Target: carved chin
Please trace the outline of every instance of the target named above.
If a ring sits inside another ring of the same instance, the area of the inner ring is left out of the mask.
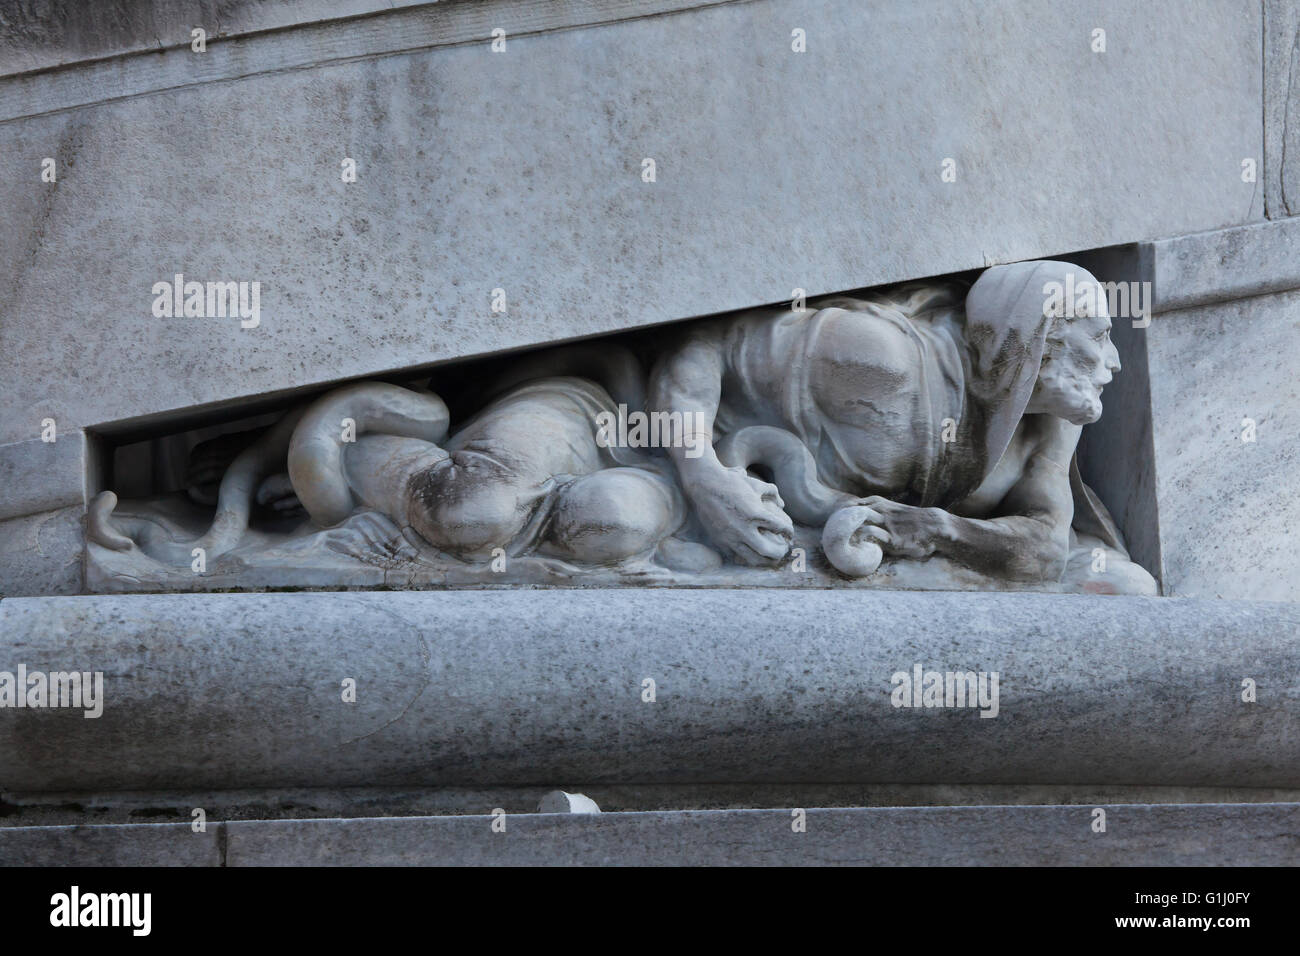
[[[1068,420],[1073,424],[1082,426],[1096,422],[1102,417],[1103,408],[1099,397],[1082,404],[1076,408]]]

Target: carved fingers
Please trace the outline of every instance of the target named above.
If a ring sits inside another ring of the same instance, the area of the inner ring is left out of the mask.
[[[875,538],[885,551],[893,555],[910,558],[924,558],[934,554],[945,514],[941,509],[917,507],[900,503],[878,496],[871,496],[860,500],[858,504],[871,510],[877,516],[871,520],[872,532],[883,532],[883,536],[877,534]]]
[[[718,469],[695,483],[689,491],[698,516],[707,529],[714,544],[726,550],[740,563],[752,565],[769,565],[781,561],[789,552],[793,539],[793,523],[784,510],[784,505],[776,486],[748,475],[743,468]]]
[[[392,520],[377,512],[370,511],[355,515],[343,525],[324,532],[327,548],[369,564],[394,562],[414,559],[417,555],[415,548],[407,541],[402,532]]]
[[[751,499],[743,499],[739,502],[742,512],[738,536],[733,545],[733,552],[743,563],[761,565],[778,562],[788,554],[793,541],[793,522],[784,511],[784,504],[776,486],[746,475],[746,480],[757,497],[757,504]]]
[[[301,504],[294,490],[288,473],[279,473],[268,477],[261,482],[256,493],[256,500],[259,505],[270,508],[278,513],[285,514],[302,509]]]

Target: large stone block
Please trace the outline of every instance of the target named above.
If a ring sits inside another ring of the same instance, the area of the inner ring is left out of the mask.
[[[66,432],[59,429],[55,421],[52,441],[44,441],[38,438],[0,445],[0,520],[54,510],[73,505],[84,508],[88,500],[88,483],[91,479],[88,461],[88,444],[84,433],[79,431]],[[31,434],[38,434],[42,429],[40,418],[28,422]]]
[[[1095,808],[1090,806],[833,808],[803,808],[803,831],[791,827],[797,809],[694,811],[587,814],[521,814],[339,819],[256,820],[209,823],[206,833],[193,833],[187,824],[0,827],[0,858],[10,865],[241,866],[651,865],[662,866],[866,865],[879,866],[1135,866],[1286,866],[1300,860],[1300,805],[1285,804],[1104,805],[1106,832],[1094,832]]]
[[[417,865],[691,865],[702,866],[827,865],[921,866],[966,865],[1041,866],[1294,865],[1300,858],[1300,807],[1294,805],[1106,806],[1106,833],[1093,832],[1091,807],[988,807],[807,809],[805,831],[794,832],[791,809],[583,815],[510,815],[504,832],[493,832],[491,816],[389,819],[233,822],[228,825],[228,866]]]
[[[1300,290],[1158,314],[1147,331],[1157,487],[1166,595],[1300,601],[1300,500],[1293,492],[1300,457],[1295,438],[1300,431]]]
[[[103,714],[87,720],[80,709],[0,709],[0,781],[18,791],[291,786],[556,786],[624,783],[895,782],[1300,786],[1300,665],[1295,644],[1300,608],[1295,604],[1046,595],[821,591],[724,592],[626,589],[17,598],[0,601],[1,671],[103,671]],[[895,707],[894,674],[923,670],[998,673],[997,717],[981,718],[976,707]],[[1246,678],[1256,682],[1257,702],[1242,701]]]
[[[421,5],[424,0],[294,0],[290,2],[268,2],[257,0],[125,0],[88,4],[72,0],[48,0],[38,4],[10,3],[0,19],[0,75],[21,73],[128,54],[190,46],[192,29],[202,26],[214,45],[224,38],[334,18],[359,16],[396,7]]]
[[[502,54],[454,33],[395,31],[385,48],[384,15],[318,45],[320,26],[255,34],[213,46],[211,65],[185,48],[111,60],[109,69],[173,75],[161,88],[68,68],[76,97],[51,80],[32,116],[31,77],[11,77],[0,91],[0,173],[7,181],[0,241],[0,404],[24,412],[0,418],[0,442],[28,438],[30,417],[48,415],[75,428],[138,420],[356,376],[783,300],[798,286],[810,295],[1250,221],[1263,214],[1262,191],[1240,179],[1240,159],[1262,153],[1260,7],[1233,1],[1049,4],[1010,0],[966,8],[936,1],[878,6],[811,0],[769,0],[516,35]],[[179,272],[194,281],[260,281],[260,325],[243,330],[238,319],[154,318],[152,287]],[[1107,148],[1095,134],[1106,129],[1142,138],[1144,149]],[[58,160],[58,183],[40,182],[42,158]],[[358,181],[341,182],[342,158],[357,159]],[[1107,29],[1106,53],[1090,49],[1096,27]],[[791,51],[793,29],[806,31],[807,53]],[[505,290],[507,312],[492,312],[492,290]],[[656,182],[642,181],[643,159],[656,160]],[[955,161],[956,181],[942,179],[944,160]],[[100,88],[104,103],[76,98]]]
[[[0,446],[0,596],[79,593],[83,587],[84,524],[89,482],[94,481],[94,446],[81,431],[59,429],[57,421],[50,442],[35,438]],[[30,434],[39,434],[43,427],[39,418],[29,421]]]
[[[0,521],[0,597],[81,593],[83,585],[83,558],[84,550],[83,525],[84,507],[70,506],[65,508]]]
[[[1274,219],[1300,214],[1300,121],[1300,98],[1296,90],[1296,61],[1300,54],[1300,8],[1291,0],[1265,0],[1263,5],[1264,21],[1264,114],[1265,184],[1267,215]]]
[[[189,823],[170,824],[137,824],[94,826],[0,827],[0,860],[6,866],[46,867],[223,866],[221,847],[222,829],[217,823],[200,832],[193,831]]]
[[[1173,311],[1216,302],[1253,297],[1300,287],[1300,217],[1165,239],[1143,244],[1141,258],[1150,270],[1153,281],[1151,306],[1154,312]]]

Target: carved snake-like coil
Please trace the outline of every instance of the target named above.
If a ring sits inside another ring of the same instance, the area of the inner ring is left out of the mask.
[[[438,396],[385,383],[365,382],[333,390],[306,407],[292,410],[232,461],[222,478],[214,521],[202,537],[184,542],[173,541],[160,525],[146,518],[112,515],[119,499],[111,490],[97,495],[88,512],[88,538],[105,547],[124,552],[137,544],[154,559],[173,565],[189,564],[194,548],[202,548],[209,560],[235,548],[248,529],[251,510],[261,480],[287,466],[294,492],[314,523],[327,528],[343,522],[358,508],[346,475],[344,451],[350,440],[371,432],[422,439],[436,444],[445,438],[449,422],[448,408]],[[344,439],[346,419],[354,423],[346,429],[348,440]]]

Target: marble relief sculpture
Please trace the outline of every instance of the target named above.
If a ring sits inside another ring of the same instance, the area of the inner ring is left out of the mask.
[[[652,357],[599,341],[545,351],[516,361],[473,415],[455,424],[439,394],[374,381],[346,385],[290,411],[261,433],[227,436],[194,449],[188,495],[118,503],[112,491],[100,494],[89,514],[90,562],[102,587],[171,586],[204,576],[207,586],[464,585],[513,583],[835,585],[1013,588],[1155,594],[1152,576],[1130,560],[1113,520],[1080,477],[1074,454],[1082,427],[1102,416],[1101,390],[1120,369],[1103,293],[1067,316],[1045,308],[1045,285],[1072,273],[1075,288],[1097,281],[1073,264],[1041,261],[988,268],[971,287],[954,281],[914,283],[858,297],[832,297],[805,309],[766,309],[676,327]],[[202,506],[219,474],[214,513]]]

